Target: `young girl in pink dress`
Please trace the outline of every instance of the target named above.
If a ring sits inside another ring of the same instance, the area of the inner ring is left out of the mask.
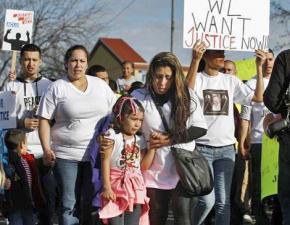
[[[154,149],[147,150],[146,142],[142,136],[138,136],[137,133],[140,129],[143,121],[144,113],[144,109],[139,101],[131,96],[126,95],[119,98],[113,108],[113,125],[114,129],[110,128],[105,134],[105,138],[113,140],[114,144],[109,149],[104,147],[101,141],[101,158],[102,174],[103,188],[101,196],[102,200],[102,206],[99,215],[102,220],[112,225],[125,225],[148,224],[148,199],[146,195],[146,189],[141,172],[141,168],[148,168],[151,164],[155,151]],[[141,155],[145,155],[144,156],[141,166]]]

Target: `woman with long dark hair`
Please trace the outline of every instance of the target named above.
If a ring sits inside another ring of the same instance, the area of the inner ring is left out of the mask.
[[[145,109],[142,130],[145,137],[151,149],[156,149],[152,159],[151,165],[143,174],[148,196],[150,199],[150,206],[149,217],[151,225],[162,225],[166,224],[170,199],[172,199],[172,204],[175,222],[174,224],[191,225],[191,210],[194,206],[196,202],[196,198],[186,194],[179,183],[179,179],[170,147],[173,146],[185,149],[189,151],[194,151],[195,147],[195,139],[206,133],[206,127],[199,103],[193,91],[189,90],[185,82],[185,78],[179,61],[176,56],[168,52],[163,52],[156,55],[152,60],[149,66],[145,87],[134,91],[132,95],[140,101]],[[169,132],[165,127],[157,107],[161,109],[169,128]]]

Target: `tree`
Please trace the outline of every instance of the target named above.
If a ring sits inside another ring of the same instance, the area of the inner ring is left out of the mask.
[[[42,58],[43,64],[40,73],[48,77],[56,78],[65,73],[63,63],[64,54],[67,49],[74,44],[83,44],[90,50],[95,43],[97,34],[105,27],[101,19],[103,16],[103,6],[101,1],[75,0],[67,0],[63,1],[57,0],[25,0],[21,1],[17,0],[6,0],[0,4],[0,17],[1,21],[4,21],[6,9],[12,9],[34,11],[34,31],[32,37],[33,43],[37,44],[42,49]],[[0,62],[0,88],[1,90],[6,80],[9,68],[9,63],[11,59],[11,52],[1,51]],[[0,27],[0,31],[3,37],[4,22]],[[19,65],[17,69],[19,74]]]
[[[290,47],[290,41],[289,37],[290,33],[290,4],[282,1],[271,1],[271,15],[270,36],[270,42],[272,41],[271,45],[273,46],[273,50],[279,52],[284,49]]]

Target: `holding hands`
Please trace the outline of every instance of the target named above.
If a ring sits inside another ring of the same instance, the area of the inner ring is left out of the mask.
[[[50,149],[46,150],[45,149],[43,156],[43,161],[44,165],[50,166],[54,165],[56,157],[54,151]]]
[[[155,131],[151,133],[149,141],[150,147],[150,149],[157,149],[162,147],[171,145],[171,143],[170,136],[168,134]]]

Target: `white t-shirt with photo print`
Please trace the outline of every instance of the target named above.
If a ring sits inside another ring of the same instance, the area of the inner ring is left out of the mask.
[[[199,99],[208,128],[207,134],[196,140],[196,143],[217,147],[233,144],[237,141],[234,136],[235,127],[234,122],[233,103],[246,104],[250,104],[255,91],[252,90],[239,79],[232,75],[221,73],[215,76],[211,76],[203,72],[197,74],[196,81],[194,89]]]
[[[110,166],[111,168],[140,170],[141,156],[141,151],[146,149],[147,148],[145,138],[144,140],[143,136],[136,135],[130,139],[125,140],[123,139],[123,135],[120,131],[120,133],[116,133],[113,129],[109,129],[106,133],[110,134],[109,135],[105,137],[114,140],[114,145],[111,157]]]

